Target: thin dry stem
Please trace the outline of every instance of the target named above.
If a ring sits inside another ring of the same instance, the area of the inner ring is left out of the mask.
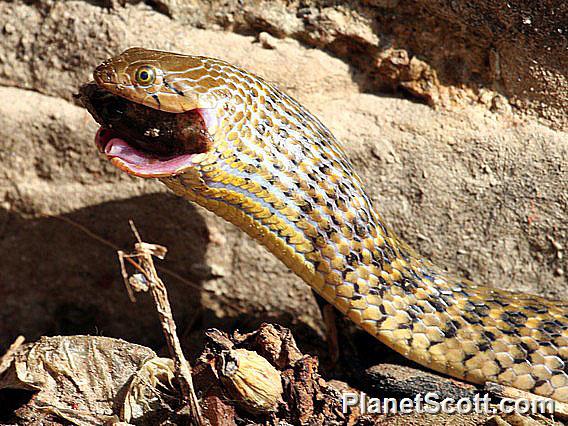
[[[165,285],[159,277],[153,262],[153,255],[162,259],[166,252],[166,248],[162,246],[143,242],[133,222],[129,221],[134,234],[138,242],[135,245],[135,250],[133,254],[127,254],[119,250],[118,255],[122,274],[130,296],[134,298],[134,291],[140,291],[144,287],[132,284],[138,280],[128,275],[126,269],[125,260],[132,264],[141,274],[155,302],[170,355],[174,360],[176,376],[179,382],[184,402],[189,404],[191,416],[196,425],[200,426],[204,424],[201,414],[200,407],[193,386],[191,372],[191,367],[185,358],[176,331],[176,325],[172,313]]]
[[[501,398],[508,398],[516,400],[520,399],[524,399],[528,401],[552,401],[554,413],[557,417],[564,420],[568,419],[568,404],[548,398],[530,393],[525,391],[491,382],[487,382],[484,387],[486,391]]]
[[[11,345],[6,352],[0,359],[0,375],[8,368],[12,361],[14,354],[21,345],[25,342],[25,338],[20,335],[16,339]]]
[[[106,246],[118,251],[121,249],[118,246],[97,234],[85,226],[65,216],[45,216],[62,221],[70,225],[84,233],[90,237]],[[212,297],[216,297],[214,291],[202,287],[188,280],[179,274],[163,266],[160,267],[160,271],[180,281],[197,290],[211,293]],[[136,267],[134,262],[132,260],[125,258],[132,266]]]

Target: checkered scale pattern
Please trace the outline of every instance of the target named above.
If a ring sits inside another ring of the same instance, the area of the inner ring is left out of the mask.
[[[494,289],[452,276],[419,255],[397,237],[376,211],[339,143],[325,126],[297,102],[261,78],[220,60],[139,49],[131,49],[106,62],[97,70],[109,80],[117,78],[119,84],[109,85],[107,89],[130,100],[172,112],[198,109],[209,117],[209,130],[215,141],[211,150],[195,157],[196,165],[178,175],[163,177],[162,181],[175,192],[226,219],[260,242],[338,310],[379,340],[404,356],[434,370],[474,383],[496,382],[568,403],[568,303]],[[154,67],[158,77],[152,86],[144,88],[132,83],[132,71],[141,65]]]

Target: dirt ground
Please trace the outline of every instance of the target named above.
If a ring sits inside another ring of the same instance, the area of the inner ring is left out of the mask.
[[[265,320],[291,327],[301,348],[324,348],[320,315],[310,290],[264,249],[237,230],[202,209],[174,197],[158,182],[125,176],[97,154],[93,141],[96,125],[85,110],[74,103],[73,95],[99,62],[131,45],[219,57],[252,71],[279,85],[321,119],[341,140],[383,217],[416,249],[451,270],[480,283],[565,299],[568,279],[568,111],[567,5],[552,1],[539,8],[529,1],[518,2],[506,17],[492,10],[487,1],[471,11],[463,2],[407,2],[399,7],[396,0],[336,3],[254,2],[197,2],[46,1],[0,1],[0,354],[21,333],[31,342],[43,335],[90,334],[118,337],[159,350],[163,343],[158,321],[144,297],[132,305],[125,294],[115,249],[130,247],[133,240],[127,220],[133,219],[145,240],[166,245],[170,253],[160,265],[188,353],[197,353],[202,330],[210,327],[250,329]]]

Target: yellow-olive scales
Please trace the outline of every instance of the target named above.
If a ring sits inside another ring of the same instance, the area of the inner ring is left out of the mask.
[[[234,224],[265,246],[327,301],[376,338],[404,356],[432,369],[475,383],[496,382],[568,403],[568,303],[494,289],[450,275],[419,255],[397,237],[376,212],[360,180],[338,142],[326,127],[296,101],[261,78],[221,60],[134,48],[101,64],[93,73],[97,89],[129,103],[141,104],[162,114],[191,112],[197,119],[186,119],[186,125],[207,138],[184,150],[162,151],[128,140],[128,135],[107,127],[97,134],[97,144],[116,166],[136,176],[158,178],[176,193],[201,205]],[[159,126],[141,127],[145,137],[160,134]]]

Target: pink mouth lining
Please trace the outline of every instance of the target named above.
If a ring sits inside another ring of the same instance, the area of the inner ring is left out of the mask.
[[[126,172],[136,176],[152,178],[159,177],[171,176],[182,173],[186,169],[195,165],[192,159],[197,154],[184,154],[176,156],[172,158],[163,158],[145,153],[131,146],[124,140],[117,136],[112,130],[100,127],[95,137],[95,142],[100,152],[104,153],[111,161],[115,166]]]
[[[95,137],[95,142],[100,152],[104,153],[110,159],[111,163],[120,169],[130,174],[140,177],[151,178],[173,176],[180,174],[196,164],[193,160],[197,154],[183,154],[170,158],[161,157],[144,152],[133,147],[116,133],[111,129],[100,127]],[[218,125],[218,121],[213,108],[196,108],[204,122],[206,129],[211,135],[215,133]]]

